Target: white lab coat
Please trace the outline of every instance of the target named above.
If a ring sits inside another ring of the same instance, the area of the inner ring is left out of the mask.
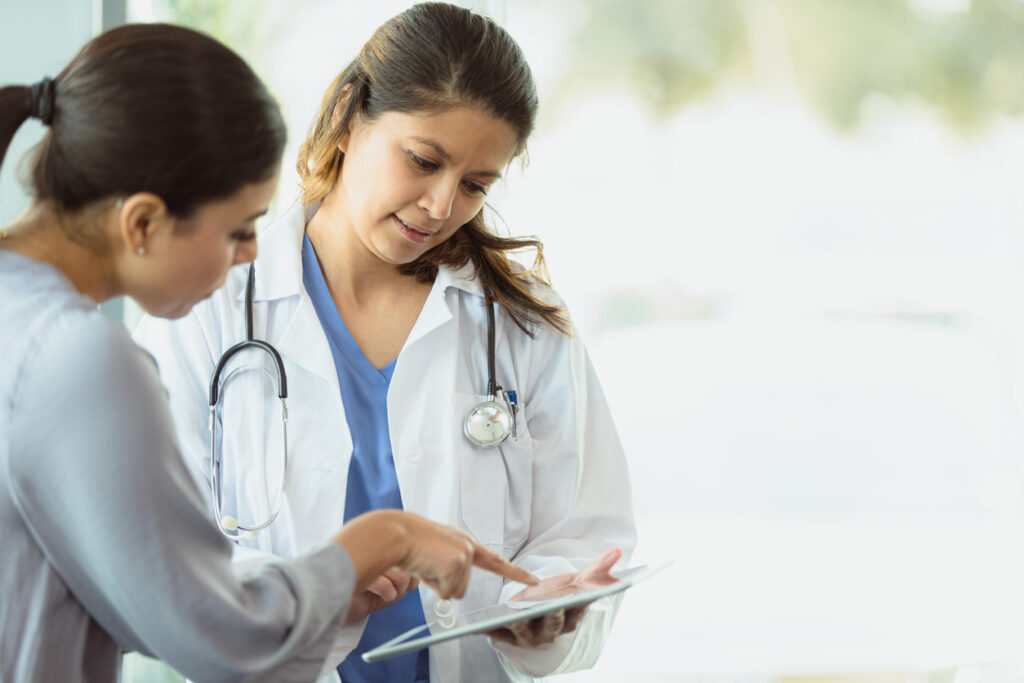
[[[486,392],[487,367],[486,318],[482,290],[470,264],[458,270],[441,267],[427,300],[399,356],[388,393],[390,439],[404,508],[436,521],[464,528],[484,545],[543,577],[581,569],[610,547],[622,546],[626,562],[636,542],[627,465],[603,394],[581,341],[543,325],[532,340],[503,313],[496,317],[496,382],[517,392],[520,405],[516,437],[490,450],[472,445],[462,432],[464,415]],[[330,345],[302,280],[301,243],[310,212],[297,203],[261,235],[254,290],[255,336],[273,343],[284,359],[288,385],[288,473],[285,504],[276,522],[237,553],[241,561],[267,554],[293,556],[321,542],[342,527],[351,444]],[[210,491],[208,386],[216,361],[225,350],[244,338],[244,294],[248,266],[233,268],[224,286],[179,322],[145,317],[134,338],[157,358],[187,460],[204,490]],[[224,463],[223,510],[245,523],[265,520],[277,495],[282,448],[280,406],[268,375],[253,367],[273,368],[266,354],[245,350],[225,370],[241,368],[227,386],[219,416]],[[618,603],[593,604],[578,630],[534,651],[495,643],[483,637],[462,638],[433,647],[431,654],[431,681],[507,681],[594,666]],[[446,602],[426,587],[420,591],[427,622],[494,604],[522,587],[475,569],[465,598]],[[326,674],[357,644],[364,624],[339,630],[338,646],[325,664]],[[561,303],[554,292],[545,288],[539,295]]]

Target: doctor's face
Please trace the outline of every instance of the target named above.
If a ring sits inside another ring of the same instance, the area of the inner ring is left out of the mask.
[[[340,179],[330,200],[337,202],[343,227],[356,236],[367,252],[388,263],[398,265],[412,262],[428,250],[444,242],[481,210],[488,192],[513,157],[516,140],[512,127],[504,121],[492,118],[477,108],[464,106],[433,114],[388,112],[369,122],[357,117],[339,147],[345,155]]]
[[[203,204],[187,219],[166,218],[156,221],[146,239],[146,255],[140,256],[129,253],[127,257],[132,265],[132,280],[127,292],[147,312],[158,317],[179,318],[187,314],[195,304],[209,296],[224,283],[228,270],[235,265],[252,261],[257,253],[255,221],[265,213],[277,187],[279,175],[276,171],[271,179],[258,183],[247,184],[231,196]]]

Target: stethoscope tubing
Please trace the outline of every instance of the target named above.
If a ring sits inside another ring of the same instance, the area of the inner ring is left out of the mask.
[[[210,382],[209,400],[211,441],[210,456],[212,501],[218,527],[224,535],[233,540],[242,539],[268,527],[277,517],[282,507],[287,483],[288,459],[287,424],[288,419],[287,400],[287,378],[282,357],[275,347],[268,342],[254,338],[253,316],[254,265],[250,263],[245,295],[245,313],[246,339],[230,347],[219,359]],[[271,356],[276,372],[277,394],[281,404],[283,446],[280,487],[269,517],[261,523],[248,525],[240,523],[236,518],[223,516],[222,505],[221,459],[217,452],[216,414],[222,384],[221,378],[226,365],[234,355],[243,350],[252,348],[260,350]]]
[[[210,381],[209,400],[211,442],[210,455],[212,502],[218,527],[224,536],[236,541],[254,535],[272,524],[279,514],[283,504],[287,481],[288,463],[287,422],[287,380],[283,359],[277,349],[267,341],[255,339],[253,323],[254,263],[250,263],[245,294],[245,316],[246,338],[225,351],[218,361]],[[228,381],[230,374],[221,381],[225,368],[232,357],[244,349],[258,349],[271,357],[276,373],[277,395],[281,402],[283,448],[280,487],[269,517],[259,524],[242,524],[236,519],[222,514],[222,462],[217,449],[217,411],[222,385]],[[516,431],[516,407],[495,380],[496,353],[494,301],[486,295],[485,302],[487,310],[487,370],[486,401],[471,408],[464,422],[464,433],[471,442],[482,447],[495,447]],[[483,423],[499,425],[497,437],[488,427],[487,438],[480,437],[475,428]],[[497,400],[500,394],[503,403]]]

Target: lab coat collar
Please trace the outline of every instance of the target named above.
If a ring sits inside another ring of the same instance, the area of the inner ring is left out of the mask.
[[[439,267],[435,281],[434,290],[445,294],[449,288],[455,288],[477,296],[483,299],[484,293],[482,285],[476,275],[475,268],[471,261],[459,268],[453,268],[443,265]]]
[[[297,198],[285,212],[271,223],[259,237],[259,248],[255,266],[254,301],[265,301],[281,299],[300,294],[302,290],[302,242],[307,222],[319,206],[319,202],[304,208]],[[237,301],[244,301],[245,287],[248,274],[248,266],[243,266],[240,270],[243,274],[242,278],[233,282],[237,290],[232,293]]]

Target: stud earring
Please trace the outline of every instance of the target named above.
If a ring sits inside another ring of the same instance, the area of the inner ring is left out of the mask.
[[[137,255],[140,256],[145,256],[146,254],[146,248],[143,246],[139,246],[136,251]]]

